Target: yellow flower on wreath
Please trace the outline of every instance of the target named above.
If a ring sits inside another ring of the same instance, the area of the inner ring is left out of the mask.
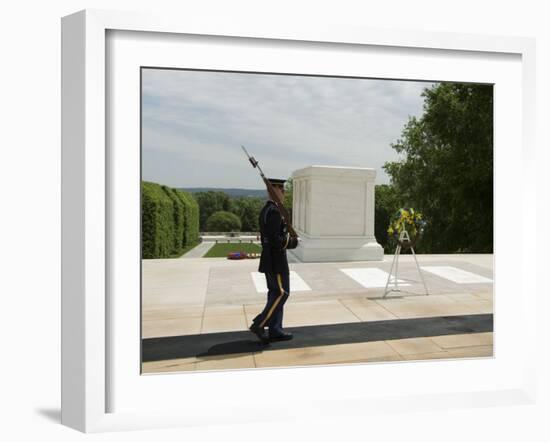
[[[387,231],[390,236],[399,236],[403,231],[403,229],[407,229],[412,236],[416,236],[418,230],[422,231],[422,227],[425,223],[422,214],[416,211],[412,208],[404,209],[406,208],[400,208],[391,221]]]

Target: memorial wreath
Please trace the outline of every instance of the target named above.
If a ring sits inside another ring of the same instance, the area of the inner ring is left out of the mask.
[[[406,208],[400,208],[394,215],[390,221],[390,224],[387,230],[388,235],[393,238],[402,247],[413,247],[423,234],[426,223],[421,212],[416,211],[412,208],[404,209]],[[406,230],[410,237],[410,241],[401,238],[402,230]]]

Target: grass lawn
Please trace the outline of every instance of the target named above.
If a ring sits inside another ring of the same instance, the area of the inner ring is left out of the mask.
[[[227,257],[228,253],[233,252],[260,253],[261,253],[261,248],[259,245],[250,243],[218,243],[213,246],[204,256],[205,258],[214,257]]]

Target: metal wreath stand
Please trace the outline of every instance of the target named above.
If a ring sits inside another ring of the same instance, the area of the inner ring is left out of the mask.
[[[398,244],[395,252],[390,271],[387,281],[384,293],[383,298],[386,298],[387,294],[393,291],[399,292],[400,290],[398,287],[398,265],[400,253],[402,248],[402,244],[406,241],[410,244],[410,248],[415,260],[416,265],[422,281],[425,290],[425,294],[429,295],[427,287],[424,280],[423,275],[421,270],[415,253],[414,248],[409,235],[403,222],[402,228],[403,227],[398,240]],[[395,274],[393,282],[394,288],[388,289],[394,268],[395,265]]]

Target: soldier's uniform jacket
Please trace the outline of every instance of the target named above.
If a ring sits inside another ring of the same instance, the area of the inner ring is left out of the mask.
[[[262,250],[259,267],[259,272],[275,274],[288,274],[289,270],[286,252],[287,249],[294,249],[298,244],[298,240],[290,236],[287,230],[287,225],[283,220],[279,211],[276,205],[273,201],[269,200],[261,210],[259,218],[259,222],[261,237]]]

